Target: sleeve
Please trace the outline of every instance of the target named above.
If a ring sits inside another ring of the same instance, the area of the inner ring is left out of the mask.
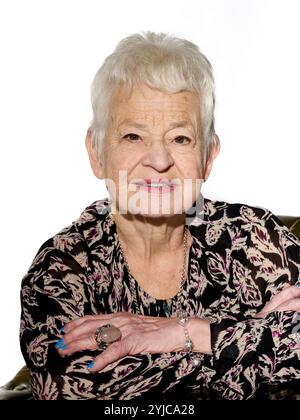
[[[67,322],[76,318],[96,313],[91,286],[84,270],[75,258],[69,253],[53,247],[53,241],[49,240],[41,247],[22,282],[21,295],[21,313],[20,340],[21,350],[30,372],[33,397],[40,400],[75,399],[93,399],[93,384],[90,379],[86,366],[91,359],[93,352],[79,353],[61,358],[55,348],[56,342],[62,337],[61,328]]]
[[[259,312],[272,297],[286,287],[297,283],[300,279],[300,242],[281,222],[277,217],[268,212],[265,223],[252,223],[249,233],[249,239],[242,261],[232,261],[238,269],[233,269],[233,275],[242,310],[236,320],[227,318],[211,324],[212,363],[216,373],[212,385],[212,390],[216,392],[217,396],[226,399],[247,399],[253,397],[261,383],[275,384],[291,381],[300,381],[300,314],[289,311],[283,312],[272,312],[264,319],[255,318],[255,313]],[[259,304],[254,314],[253,309],[247,310],[247,302],[254,298]]]

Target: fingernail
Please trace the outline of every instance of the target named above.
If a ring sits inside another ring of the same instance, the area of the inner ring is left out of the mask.
[[[56,343],[55,347],[60,349],[64,346],[65,346],[64,340],[63,338],[61,339]]]
[[[58,349],[63,350],[64,350],[69,346],[67,345],[63,345]]]
[[[64,325],[59,331],[59,332],[64,333],[65,332],[64,329]]]
[[[93,362],[92,360],[87,366],[88,369],[91,369],[95,364],[94,360]]]
[[[298,287],[300,287],[300,283],[299,283],[295,285]]]

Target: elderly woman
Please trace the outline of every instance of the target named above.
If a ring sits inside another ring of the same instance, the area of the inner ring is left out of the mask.
[[[78,219],[42,245],[22,283],[21,349],[31,374],[33,396],[37,399],[82,399],[185,398],[204,398],[244,399],[252,397],[261,383],[277,383],[300,378],[300,349],[298,335],[300,289],[296,286],[300,270],[300,242],[268,209],[208,200],[201,195],[201,184],[206,181],[220,149],[219,140],[214,130],[214,84],[211,65],[195,44],[182,39],[149,32],[142,35],[133,35],[121,41],[96,74],[92,87],[93,119],[86,138],[86,145],[93,172],[100,179],[105,179],[109,198],[94,202],[86,208]]]

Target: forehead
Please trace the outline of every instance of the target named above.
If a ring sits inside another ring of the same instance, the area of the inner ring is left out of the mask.
[[[123,87],[118,88],[114,93],[110,106],[110,113],[113,119],[120,121],[121,119],[127,122],[133,119],[143,121],[151,119],[171,119],[185,121],[193,121],[199,114],[200,108],[199,99],[197,95],[191,92],[184,91],[176,93],[169,93],[148,87],[147,85],[135,85],[131,91]]]

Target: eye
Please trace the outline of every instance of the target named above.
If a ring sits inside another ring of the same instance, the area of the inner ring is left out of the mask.
[[[186,145],[188,144],[191,143],[191,139],[185,136],[177,136],[174,141],[177,143],[175,144]]]
[[[123,135],[123,139],[127,139],[132,142],[135,142],[139,140],[140,138],[140,136],[136,134],[132,133],[130,133],[126,134],[124,137]]]

